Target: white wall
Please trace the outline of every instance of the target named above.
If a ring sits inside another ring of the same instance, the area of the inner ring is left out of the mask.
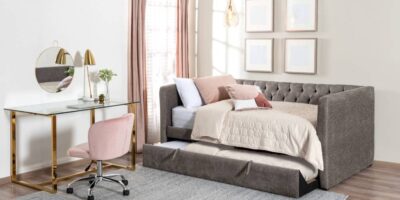
[[[112,99],[127,99],[127,75],[129,0],[36,0],[32,1],[22,0],[0,0],[0,61],[1,65],[0,80],[0,111],[4,107],[34,104],[57,101],[76,99],[82,95],[83,82],[82,69],[76,69],[75,76],[72,84],[66,91],[56,94],[50,94],[42,90],[36,81],[35,72],[35,62],[41,51],[53,45],[53,40],[59,40],[59,46],[66,48],[73,56],[78,52],[84,53],[87,48],[92,49],[98,65],[91,70],[96,70],[100,68],[110,68],[119,75],[110,83]],[[19,173],[50,165],[50,119],[45,117],[37,117],[25,115],[18,115],[17,119],[18,125],[18,131],[17,136]],[[67,149],[73,145],[87,141],[87,132],[90,121],[88,112],[62,115],[58,117],[58,155],[62,163],[69,160],[66,154]],[[10,142],[9,131],[9,112],[4,112],[0,116],[0,130],[1,134],[0,141],[0,178],[8,176],[10,171],[9,166]],[[97,112],[97,120],[113,117],[126,112],[126,108],[120,107]],[[99,92],[104,87],[99,84]]]
[[[319,31],[315,33],[285,33],[284,28],[284,21],[285,5],[283,0],[275,0],[275,33],[264,33],[248,34],[244,32],[244,0],[234,0],[236,5],[241,13],[240,26],[227,30],[223,24],[223,11],[226,5],[226,1],[216,0],[199,0],[198,39],[198,76],[225,74],[231,74],[236,78],[244,78],[258,80],[345,84],[368,85],[375,86],[376,98],[375,159],[394,162],[400,162],[400,132],[398,127],[400,108],[400,55],[400,26],[399,22],[400,16],[400,0],[319,0]],[[314,76],[308,75],[291,75],[283,73],[283,41],[284,37],[319,37],[318,59],[318,74]],[[262,38],[268,38],[272,37],[277,39],[275,44],[275,72],[270,74],[266,73],[247,73],[244,69],[244,38]]]

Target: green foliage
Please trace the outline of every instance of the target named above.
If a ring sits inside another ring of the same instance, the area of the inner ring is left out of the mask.
[[[65,75],[66,74],[69,76],[73,76],[74,74],[74,67],[70,67],[65,71]]]
[[[99,78],[104,81],[107,82],[111,81],[113,76],[117,76],[117,74],[113,73],[113,71],[109,69],[103,69],[99,70]]]

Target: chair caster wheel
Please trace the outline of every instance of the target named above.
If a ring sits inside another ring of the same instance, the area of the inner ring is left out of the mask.
[[[128,180],[122,180],[122,182],[126,187],[128,184]]]
[[[72,194],[73,192],[73,188],[67,188],[66,191],[67,194]]]
[[[123,196],[129,196],[130,191],[128,190],[123,190]]]
[[[93,196],[88,196],[87,200],[94,200],[94,196],[92,195]]]

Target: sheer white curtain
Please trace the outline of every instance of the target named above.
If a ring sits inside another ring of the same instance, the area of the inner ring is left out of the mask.
[[[147,62],[147,89],[148,111],[148,143],[159,142],[159,87],[168,83],[172,83],[175,76],[176,44],[177,26],[177,0],[147,0],[146,17],[146,42],[147,54],[146,58]]]

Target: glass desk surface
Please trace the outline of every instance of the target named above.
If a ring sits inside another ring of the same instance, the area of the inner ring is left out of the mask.
[[[109,108],[110,107],[121,106],[133,104],[140,103],[139,101],[112,101],[101,104],[93,102],[87,102],[79,100],[73,100],[69,101],[65,101],[46,103],[42,104],[30,105],[14,107],[8,107],[3,109],[10,111],[24,113],[39,115],[43,115],[45,116],[63,114],[83,111],[95,109]]]

